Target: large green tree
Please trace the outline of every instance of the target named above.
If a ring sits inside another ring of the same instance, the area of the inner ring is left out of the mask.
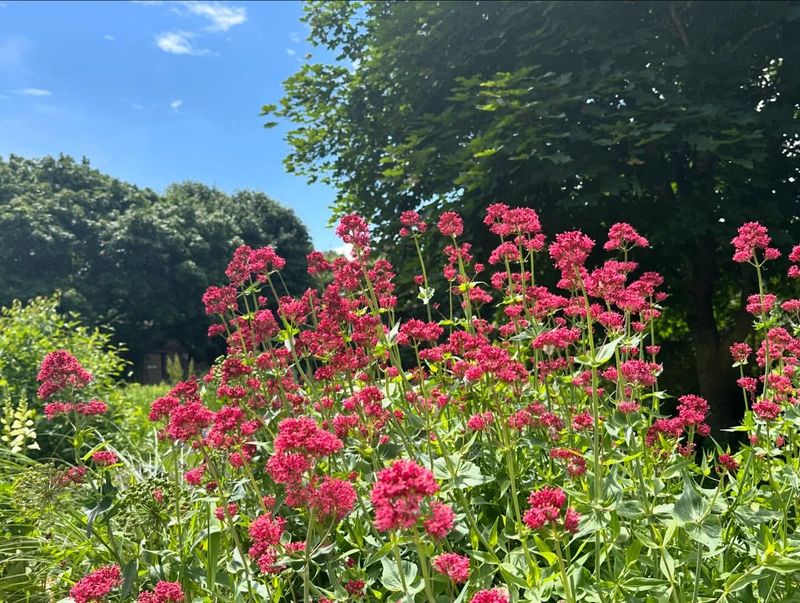
[[[469,238],[484,252],[490,243],[479,224],[487,204],[498,201],[538,208],[549,233],[578,226],[599,240],[613,221],[629,221],[650,238],[654,247],[642,259],[665,274],[672,292],[671,314],[689,327],[700,391],[713,401],[715,426],[733,423],[735,412],[727,344],[747,331],[749,319],[741,310],[740,295],[751,292],[741,270],[730,262],[729,240],[741,222],[756,219],[770,225],[781,244],[797,234],[800,73],[800,5],[782,2],[406,2],[334,3],[312,2],[305,7],[311,42],[337,55],[333,62],[308,62],[285,83],[285,98],[264,111],[291,122],[287,168],[337,187],[336,213],[357,210],[373,221],[384,239],[394,238],[400,211],[420,207],[432,215],[446,207],[459,209],[466,217]],[[394,257],[402,266],[406,261],[397,250]]]
[[[229,195],[208,186],[190,182],[170,186],[163,195],[129,185],[92,169],[87,161],[77,162],[68,157],[33,160],[12,156],[7,161],[0,159],[0,306],[60,290],[64,310],[76,310],[91,323],[113,326],[117,338],[128,346],[133,357],[167,341],[176,341],[201,360],[218,351],[206,338],[207,321],[200,298],[208,284],[222,282],[232,252],[238,245],[272,245],[288,260],[284,278],[294,292],[302,291],[306,285],[305,256],[311,248],[307,230],[293,213],[260,192],[242,191]]]

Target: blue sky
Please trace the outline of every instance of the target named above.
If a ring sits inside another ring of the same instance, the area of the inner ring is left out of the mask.
[[[303,6],[296,2],[13,2],[0,1],[0,153],[35,157],[62,152],[79,158],[86,155],[97,169],[135,184],[161,191],[172,182],[194,179],[230,192],[243,187],[260,190],[293,209],[308,226],[318,249],[330,249],[340,245],[327,225],[333,190],[322,185],[308,185],[303,178],[285,173],[282,162],[288,148],[282,137],[286,128],[264,129],[259,108],[280,98],[283,80],[298,69],[305,54],[315,51],[306,41],[307,27],[299,21]]]

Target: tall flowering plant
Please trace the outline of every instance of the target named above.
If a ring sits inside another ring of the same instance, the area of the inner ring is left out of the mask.
[[[800,300],[781,301],[765,290],[764,270],[780,256],[762,225],[746,223],[733,241],[735,261],[753,265],[760,285],[747,304],[754,317],[754,337],[731,348],[747,410],[740,428],[746,440],[736,451],[723,450],[710,438],[708,401],[689,392],[674,398],[659,388],[660,362],[654,326],[666,297],[659,274],[640,271],[634,256],[650,243],[629,224],[612,225],[600,258],[596,242],[577,230],[558,234],[548,243],[535,210],[490,205],[484,222],[499,242],[484,264],[474,259],[458,213],[445,212],[434,229],[413,211],[401,215],[402,232],[418,250],[421,318],[399,320],[392,265],[375,252],[367,223],[357,215],[344,216],[336,232],[352,249],[352,257],[329,260],[317,252],[309,255],[309,272],[329,284],[295,298],[281,294],[283,260],[271,249],[238,248],[226,272],[230,282],[209,288],[202,299],[208,314],[217,318],[208,335],[225,338],[227,352],[202,379],[180,383],[153,404],[149,416],[157,427],[161,450],[150,468],[137,474],[109,454],[93,455],[114,489],[102,545],[86,556],[93,573],[63,572],[74,600],[205,601],[393,601],[499,603],[515,601],[786,601],[798,596],[800,569],[797,505],[799,487],[797,368],[800,357]],[[42,374],[43,395],[78,390],[88,377],[64,355],[47,359]],[[447,240],[441,264],[448,291],[433,292],[421,243],[424,232],[435,230]],[[537,281],[537,266],[549,260],[559,274],[555,288]],[[88,412],[94,403],[51,402],[51,414]],[[790,278],[800,276],[800,245],[790,255]]]

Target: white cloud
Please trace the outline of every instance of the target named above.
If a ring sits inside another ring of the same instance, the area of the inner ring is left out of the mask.
[[[190,41],[196,35],[189,32],[184,32],[174,31],[160,34],[156,36],[156,45],[162,50],[169,53],[181,55],[203,55],[210,54],[209,50],[196,48]]]
[[[289,56],[295,56],[297,53],[297,51],[293,49],[287,47],[286,52]]]
[[[183,2],[182,4],[190,13],[206,18],[212,22],[208,29],[212,31],[227,31],[233,26],[242,24],[247,21],[247,13],[246,8],[242,7],[229,6],[223,5],[217,2],[196,2]]]
[[[289,37],[290,41],[294,43],[299,43],[301,40],[300,34],[296,32],[290,32]]]
[[[116,39],[116,37],[112,35],[107,34],[103,36],[104,39],[110,41],[115,41]]]
[[[143,108],[144,107],[140,104],[138,103],[134,103],[130,106],[134,109],[138,111],[142,110]]]
[[[16,95],[39,97],[51,96],[52,92],[46,89],[31,87],[27,88],[19,89],[13,91]]]
[[[170,107],[174,110],[176,111],[183,105],[184,101],[180,99],[177,99],[170,102]]]
[[[353,252],[353,248],[352,244],[345,243],[340,246],[333,249],[334,252],[345,257],[349,259],[354,259]]]

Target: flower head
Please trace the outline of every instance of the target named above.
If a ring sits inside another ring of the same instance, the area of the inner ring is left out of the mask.
[[[608,235],[608,239],[603,248],[608,251],[614,250],[627,249],[638,246],[641,247],[648,247],[649,243],[647,239],[642,236],[630,225],[626,223],[615,223],[610,229]]]
[[[545,487],[537,491],[532,492],[528,500],[530,507],[523,516],[523,521],[530,529],[540,529],[548,525],[557,526],[559,519],[565,531],[572,532],[577,531],[580,515],[571,508],[564,509],[566,502],[566,494],[560,488],[550,487]]]
[[[58,350],[47,354],[42,362],[37,378],[40,383],[38,390],[38,396],[43,400],[68,387],[79,389],[85,387],[92,379],[91,374],[83,368],[79,362],[72,354],[65,350]]]
[[[446,236],[452,236],[459,237],[463,232],[463,221],[459,214],[453,211],[449,211],[441,214],[440,218],[438,222],[438,227],[441,233]]]
[[[74,585],[70,591],[70,596],[77,603],[98,603],[104,600],[114,588],[118,587],[122,581],[121,570],[119,566],[115,564],[104,566],[85,576]]]
[[[382,531],[409,528],[415,525],[419,517],[420,505],[424,497],[432,495],[439,489],[432,473],[427,469],[418,465],[412,460],[397,460],[389,467],[378,472],[377,481],[371,493],[371,498],[375,511],[375,526]]]
[[[433,568],[438,572],[448,576],[454,583],[461,583],[465,582],[469,579],[470,571],[470,561],[469,557],[464,556],[453,553],[444,553],[434,558],[432,562]]]
[[[509,603],[508,594],[506,590],[498,588],[491,589],[477,591],[469,603]]]
[[[185,596],[179,582],[173,582],[159,581],[152,592],[142,592],[139,596],[137,603],[182,603]]]

